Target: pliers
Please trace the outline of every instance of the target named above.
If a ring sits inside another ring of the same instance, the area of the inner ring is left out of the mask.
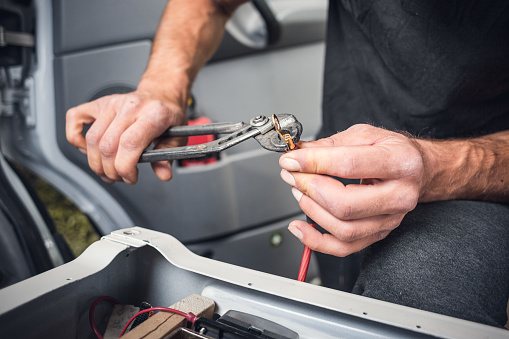
[[[270,151],[281,152],[285,152],[295,148],[295,144],[299,141],[302,131],[302,125],[292,114],[274,114],[271,119],[265,116],[259,115],[251,119],[249,123],[241,122],[236,122],[214,123],[204,125],[182,126],[171,127],[159,138],[174,137],[184,137],[197,135],[222,134],[226,135],[214,141],[197,145],[170,148],[144,151],[140,157],[139,162],[151,162],[182,159],[198,158],[222,151],[238,144],[252,137],[264,148]]]

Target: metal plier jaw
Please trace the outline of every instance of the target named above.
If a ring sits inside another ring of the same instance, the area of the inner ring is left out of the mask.
[[[270,151],[281,152],[285,152],[293,148],[295,144],[299,141],[302,131],[302,125],[292,114],[278,114],[272,116],[272,119],[260,115],[251,119],[249,123],[241,122],[213,123],[204,125],[184,126],[179,126],[171,127],[159,138],[174,137],[182,137],[198,135],[219,134],[228,134],[216,140],[208,143],[196,145],[144,151],[138,162],[151,162],[182,159],[198,158],[202,157],[225,150],[242,142],[250,138],[254,138],[262,147]]]

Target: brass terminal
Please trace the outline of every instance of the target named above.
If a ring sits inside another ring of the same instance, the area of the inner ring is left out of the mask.
[[[285,142],[289,148],[289,150],[293,150],[295,147],[295,145],[292,138],[290,134],[286,133],[283,134],[283,132],[278,119],[276,115],[274,114],[273,113],[272,118],[273,124],[275,129],[280,136]]]

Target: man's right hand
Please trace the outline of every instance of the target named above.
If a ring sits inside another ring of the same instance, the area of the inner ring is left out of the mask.
[[[66,132],[68,141],[87,155],[90,168],[107,182],[123,181],[129,184],[136,183],[138,175],[136,165],[143,150],[169,127],[186,123],[186,102],[193,82],[199,70],[213,54],[222,39],[226,23],[237,7],[248,0],[173,0],[168,1],[156,34],[149,63],[136,91],[128,94],[107,96],[71,109],[67,113]],[[172,175],[170,164],[166,162],[151,163],[155,173],[162,180],[170,180]],[[184,145],[185,139],[158,139],[155,148],[164,148]],[[92,124],[85,136],[81,135],[86,124]]]
[[[127,94],[106,96],[70,109],[66,116],[66,133],[68,141],[87,155],[89,167],[106,182],[122,181],[131,184],[136,183],[138,176],[137,163],[141,154],[151,143],[155,139],[171,126],[182,125],[186,123],[185,107],[179,104],[161,100],[146,92],[137,91]],[[152,163],[152,167],[159,179],[166,181],[170,180],[172,176],[171,164],[167,161]],[[185,138],[168,139],[156,140],[155,148],[164,148],[185,145]],[[82,133],[85,125],[91,125],[84,137]]]

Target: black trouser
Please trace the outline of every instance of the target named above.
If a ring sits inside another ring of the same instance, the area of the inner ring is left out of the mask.
[[[494,326],[503,327],[507,321],[506,307],[509,296],[509,206],[491,203],[468,201],[447,201],[419,205],[405,217],[401,225],[397,228],[385,239],[374,244],[361,252],[360,273],[352,293]],[[345,290],[352,286],[358,266],[357,254],[345,259],[319,256],[320,268],[323,273],[322,278],[324,285]]]

